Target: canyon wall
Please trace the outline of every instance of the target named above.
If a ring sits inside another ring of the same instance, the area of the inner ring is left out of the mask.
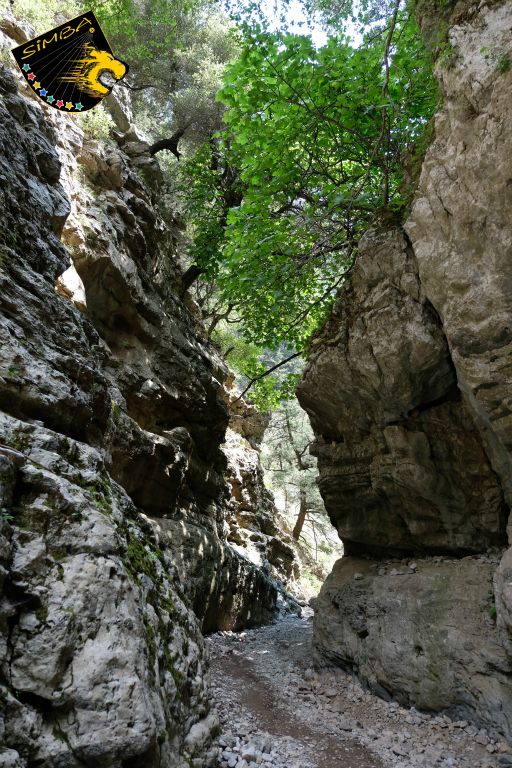
[[[181,287],[175,232],[157,212],[162,174],[117,103],[118,120],[126,131],[107,141],[88,138],[70,115],[61,114],[37,101],[21,77],[2,65],[0,69],[0,484],[0,722],[1,764],[15,768],[33,766],[206,767],[216,760],[209,746],[217,721],[206,682],[207,661],[201,631],[254,625],[275,615],[279,591],[273,577],[291,577],[294,566],[279,559],[279,529],[272,527],[273,507],[262,486],[257,450],[248,444],[230,452],[228,370],[206,337],[197,308]],[[239,495],[234,477],[245,470],[244,460],[250,463],[253,477],[242,528],[252,533],[265,524],[257,562],[248,549],[228,543]],[[0,46],[7,49],[26,39],[26,32],[10,18],[0,24]],[[233,414],[241,436],[251,415]],[[232,483],[225,479],[229,462]]]
[[[424,3],[417,8],[425,35],[445,27],[448,31],[436,69],[442,95],[432,146],[427,151],[414,201],[405,225],[374,227],[361,241],[358,256],[329,320],[313,344],[298,395],[312,422],[319,465],[319,486],[330,517],[344,543],[347,556],[334,567],[315,605],[315,645],[322,659],[353,668],[376,692],[425,709],[449,710],[512,737],[512,551],[508,547],[510,534],[512,410],[512,192],[510,120],[512,116],[512,3],[460,3],[442,15]]]

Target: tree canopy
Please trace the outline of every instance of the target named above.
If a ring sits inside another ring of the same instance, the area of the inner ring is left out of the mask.
[[[360,234],[376,217],[399,213],[408,200],[402,185],[402,156],[419,142],[435,106],[436,91],[429,61],[414,19],[398,0],[383,23],[374,24],[357,46],[339,30],[331,34],[326,45],[317,49],[309,36],[269,30],[255,21],[240,24],[240,56],[225,70],[223,86],[217,97],[224,106],[223,125],[186,165],[184,172],[186,195],[184,202],[192,229],[191,257],[216,284],[221,298],[239,315],[244,339],[271,349],[284,344],[303,350],[322,321],[351,263]]]
[[[213,0],[99,0],[96,11],[112,43],[130,63],[130,73],[128,81],[139,124],[154,138],[164,137],[182,131],[183,142],[195,147],[221,127],[222,106],[216,101],[216,95],[221,85],[224,66],[236,56],[236,44],[228,17]]]

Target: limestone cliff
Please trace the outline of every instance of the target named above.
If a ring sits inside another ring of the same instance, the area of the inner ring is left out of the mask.
[[[435,121],[435,138],[426,155],[412,209],[404,226],[376,228],[363,237],[354,267],[325,328],[313,346],[298,396],[314,424],[322,496],[350,557],[339,562],[325,584],[316,606],[315,645],[325,657],[355,669],[376,691],[425,708],[445,709],[460,713],[512,737],[511,551],[506,549],[511,496],[512,420],[510,397],[512,362],[511,224],[512,200],[510,177],[512,90],[512,4],[500,3],[458,4],[443,22],[425,4],[418,9],[426,35],[437,25],[449,29],[444,52],[435,68],[444,100]]]
[[[207,339],[192,302],[182,293],[172,227],[166,226],[155,206],[162,174],[132,129],[117,136],[119,142],[90,140],[71,117],[42,106],[7,68],[0,67],[0,461],[0,693],[2,765],[24,766],[203,767],[215,760],[208,745],[216,724],[205,677],[206,660],[201,631],[255,624],[274,615],[278,592],[270,574],[227,541],[235,496],[225,477],[228,461],[223,447],[229,416],[226,366]],[[11,48],[25,32],[12,21],[2,22],[0,43]],[[261,477],[256,468],[251,510],[258,511]],[[272,531],[264,543],[263,559],[272,560]]]

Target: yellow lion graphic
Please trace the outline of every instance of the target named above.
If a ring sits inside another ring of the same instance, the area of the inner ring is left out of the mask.
[[[106,51],[100,50],[90,43],[83,46],[84,57],[70,61],[72,65],[65,75],[59,78],[61,82],[72,83],[83,92],[97,98],[101,98],[109,94],[112,88],[100,81],[100,77],[110,73],[115,81],[122,79],[127,71],[127,66],[122,62],[116,59]]]

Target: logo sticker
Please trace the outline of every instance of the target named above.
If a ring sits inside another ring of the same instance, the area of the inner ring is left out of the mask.
[[[91,109],[110,93],[115,83],[123,79],[128,71],[128,65],[114,57],[112,50],[93,12],[87,12],[11,50],[27,82],[42,101],[60,111],[79,112]]]

